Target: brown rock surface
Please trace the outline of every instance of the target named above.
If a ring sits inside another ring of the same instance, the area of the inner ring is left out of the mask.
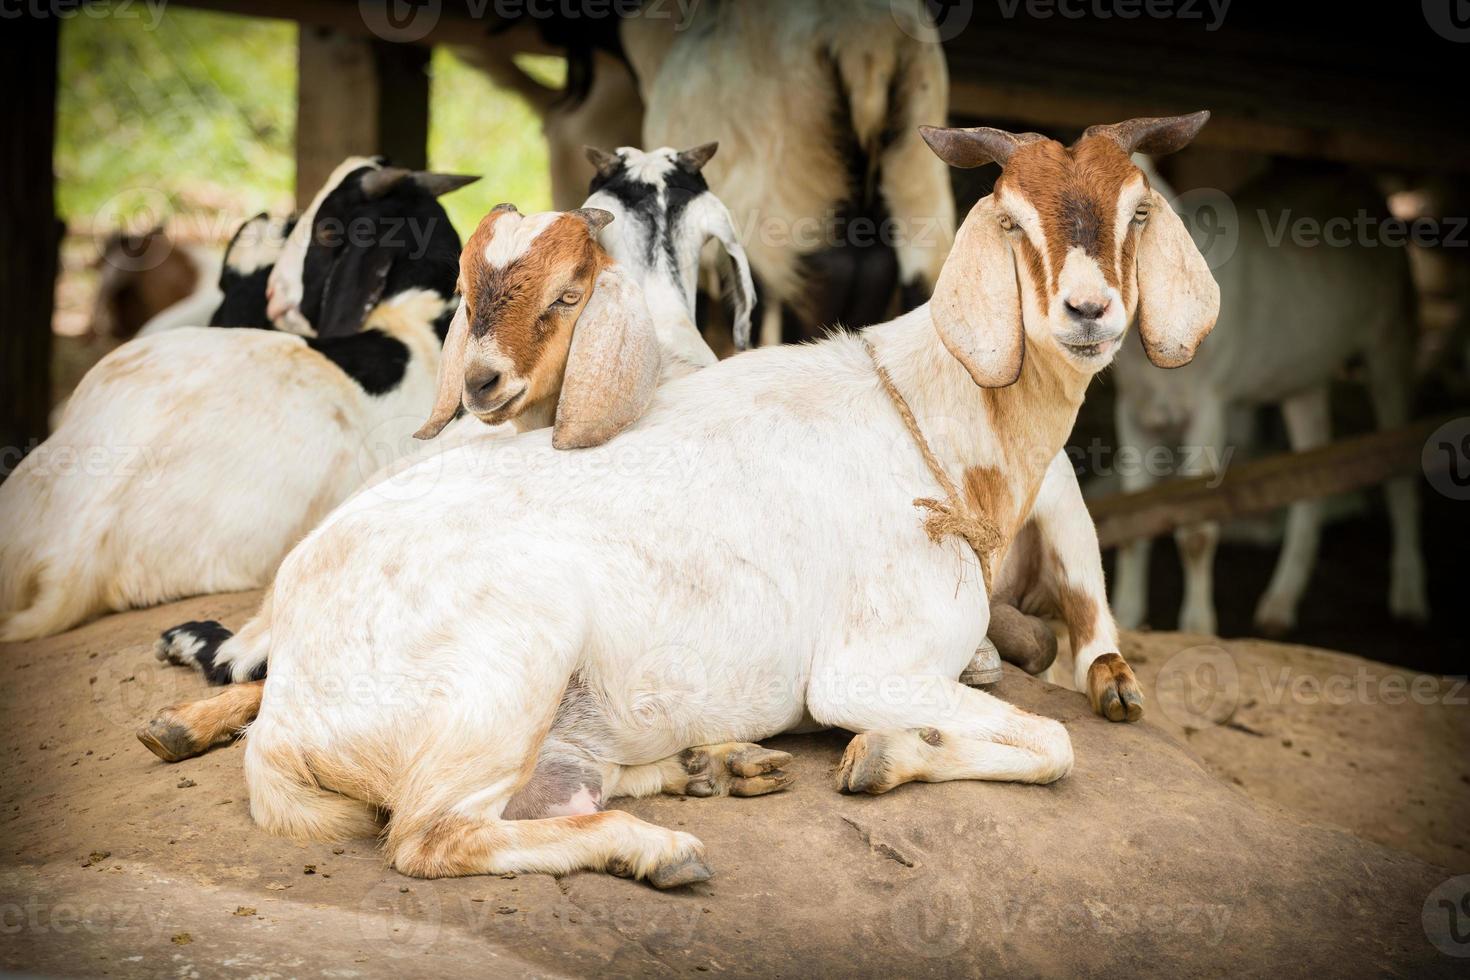
[[[1077,753],[1076,771],[1052,787],[970,783],[907,786],[880,798],[839,796],[831,782],[845,739],[840,733],[773,740],[796,757],[797,785],[778,796],[750,799],[622,801],[639,816],[701,836],[717,876],[709,883],[671,894],[600,874],[416,881],[385,870],[371,841],[300,846],[261,834],[249,821],[237,745],[172,766],[158,762],[131,735],[157,707],[206,690],[196,676],[153,660],[151,642],[163,626],[210,616],[238,626],[258,596],[209,597],[110,618],[46,641],[0,648],[0,914],[0,968],[77,975],[444,975],[621,975],[704,971],[759,976],[1023,974],[1148,975],[1462,975],[1465,964],[1430,945],[1422,916],[1433,889],[1465,869],[1467,710],[1450,705],[1351,704],[1318,711],[1297,696],[1260,697],[1257,666],[1349,675],[1367,661],[1263,643],[1221,644],[1241,677],[1229,723],[1185,731],[1154,685],[1213,653],[1171,657],[1198,644],[1167,634],[1130,636],[1126,646],[1152,699],[1145,723],[1119,727],[1091,715],[1082,696],[1009,672],[996,693],[1068,725]]]

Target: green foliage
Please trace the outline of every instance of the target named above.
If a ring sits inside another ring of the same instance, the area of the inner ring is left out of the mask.
[[[525,213],[550,209],[551,200],[548,155],[537,115],[516,96],[493,86],[484,74],[458,60],[448,50],[436,49],[430,66],[432,71],[429,158],[432,169],[483,175],[480,181],[445,197],[442,202],[463,239],[468,236],[487,212],[498,203],[511,202]],[[527,59],[527,67],[543,78],[565,63],[558,58]]]
[[[293,23],[168,7],[154,26],[149,17],[71,18],[62,29],[56,165],[59,211],[70,223],[104,228],[149,223],[175,216],[203,217],[198,229],[212,237],[228,236],[237,221],[261,210],[287,211],[293,203],[297,28]],[[481,74],[441,49],[432,58],[429,159],[433,169],[484,175],[482,181],[444,197],[444,204],[463,237],[496,202],[511,201],[527,212],[551,206],[547,156],[537,117],[514,95],[497,89]],[[525,64],[537,77],[553,82],[565,69],[560,59],[538,58]]]
[[[131,201],[159,201],[172,211],[219,211],[242,215],[289,206],[294,175],[295,25],[283,22],[169,8],[151,30],[147,17],[71,18],[62,28],[56,165],[59,209],[70,222],[113,224],[120,203],[126,212]]]

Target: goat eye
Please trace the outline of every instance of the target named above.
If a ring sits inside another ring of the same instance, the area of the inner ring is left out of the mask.
[[[557,305],[571,307],[581,300],[581,294],[576,291],[568,291],[563,293],[558,301]]]
[[[1135,211],[1133,217],[1134,222],[1138,224],[1144,224],[1150,215],[1150,210],[1148,206],[1144,205],[1138,207]]]
[[[1006,231],[1012,231],[1016,227],[1014,219],[1010,216],[1004,214],[999,217],[999,223],[1001,228]]]

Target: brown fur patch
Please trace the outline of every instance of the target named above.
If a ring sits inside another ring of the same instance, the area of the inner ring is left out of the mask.
[[[1097,602],[1086,593],[1069,585],[1063,580],[1064,568],[1060,555],[1053,551],[1048,555],[1050,564],[1057,569],[1056,576],[1057,581],[1056,590],[1059,613],[1068,630],[1072,650],[1074,655],[1085,648],[1096,636],[1095,629],[1099,611]]]
[[[1021,195],[1031,204],[1040,218],[1052,293],[1057,290],[1065,256],[1072,247],[1080,248],[1097,261],[1108,284],[1122,291],[1121,251],[1116,240],[1115,221],[1119,194],[1124,184],[1140,173],[1116,142],[1103,136],[1085,137],[1066,149],[1053,140],[1035,141],[1015,150],[996,186]]]
[[[563,363],[570,343],[572,325],[591,294],[597,275],[610,259],[591,234],[586,222],[575,216],[561,216],[538,234],[531,248],[503,267],[492,267],[484,261],[484,253],[504,212],[493,212],[482,220],[461,255],[461,287],[473,337],[492,337],[520,375],[530,375],[546,354],[559,355],[551,359]],[[582,291],[582,300],[574,306],[556,310],[547,309],[569,287]]]

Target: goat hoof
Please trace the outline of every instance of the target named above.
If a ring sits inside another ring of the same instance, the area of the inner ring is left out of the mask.
[[[662,890],[695,884],[710,880],[713,876],[713,872],[701,856],[696,853],[657,866],[649,874],[647,880],[654,887]]]
[[[136,734],[140,742],[164,762],[176,762],[199,755],[203,750],[197,744],[188,728],[181,724],[168,718],[166,714],[155,718],[137,730]]]
[[[970,662],[962,672],[959,679],[961,683],[971,687],[981,687],[997,683],[1003,678],[1002,663],[1002,656],[995,643],[987,637],[977,649]]]
[[[681,794],[694,797],[733,796],[746,797],[764,795],[782,790],[794,782],[794,776],[782,768],[793,760],[789,753],[764,748],[758,744],[734,742],[688,749],[680,756],[680,763],[688,777]]]
[[[1144,698],[1140,687],[1131,669],[1118,653],[1106,653],[1097,658],[1088,669],[1087,688],[1090,701],[1095,712],[1113,722],[1136,722],[1142,718]]]
[[[890,758],[889,734],[885,733],[869,732],[856,735],[846,748],[838,770],[838,787],[841,792],[851,794],[864,793],[875,795],[885,793],[898,786],[900,781],[893,779]]]

